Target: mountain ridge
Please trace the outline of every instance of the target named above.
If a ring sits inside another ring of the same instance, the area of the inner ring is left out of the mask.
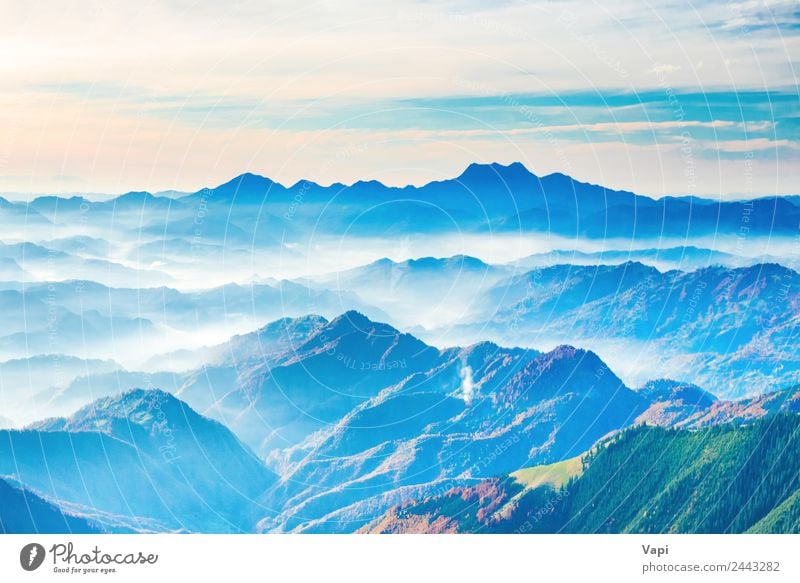
[[[350,184],[338,182],[323,185],[311,180],[302,178],[287,186],[264,175],[249,171],[236,175],[214,187],[204,187],[177,197],[161,195],[157,192],[141,191],[132,191],[96,201],[87,199],[79,194],[68,194],[64,195],[46,194],[32,199],[26,203],[52,210],[45,205],[52,205],[56,199],[78,205],[86,203],[90,204],[110,202],[131,195],[139,197],[146,195],[167,200],[180,200],[204,197],[213,198],[217,192],[229,195],[237,191],[245,191],[250,186],[267,191],[273,187],[277,191],[297,191],[307,186],[313,190],[322,189],[334,189],[339,190],[373,184],[390,190],[419,189],[445,182],[460,180],[468,182],[474,177],[498,176],[503,177],[505,172],[512,176],[529,176],[536,180],[546,183],[566,182],[620,194],[634,196],[656,201],[666,198],[716,203],[720,200],[689,194],[668,195],[658,198],[623,190],[607,188],[601,185],[580,180],[558,171],[540,176],[532,172],[521,162],[516,161],[505,165],[497,162],[485,163],[471,162],[458,174],[443,180],[434,180],[418,185],[409,184],[398,186],[388,186],[377,180],[366,181],[358,180]],[[794,206],[798,195],[765,195],[755,198],[727,199],[723,202],[737,202],[762,200],[785,199]],[[12,202],[4,198],[8,204],[27,204],[24,202]]]
[[[218,422],[200,415],[185,403],[166,392],[152,389],[132,389],[115,396],[100,399],[82,408],[69,417],[55,418],[31,424],[23,430],[0,430],[0,474],[13,474],[16,480],[50,499],[75,508],[113,529],[122,523],[135,530],[185,530],[203,532],[249,532],[260,512],[254,498],[275,480],[274,474],[229,430]]]

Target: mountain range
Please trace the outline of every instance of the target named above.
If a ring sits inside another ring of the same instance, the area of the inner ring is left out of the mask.
[[[800,198],[774,197],[720,202],[689,196],[656,199],[581,182],[563,174],[539,176],[518,164],[472,164],[459,176],[418,186],[391,187],[374,180],[324,186],[305,179],[288,186],[252,173],[191,193],[132,192],[100,201],[91,196],[42,196],[26,203],[0,199],[0,342],[0,531],[7,532],[637,532],[797,532],[797,421],[800,410],[800,282],[797,241]]]
[[[800,274],[778,264],[762,264],[738,268],[712,266],[689,272],[675,270],[664,272],[634,261],[616,265],[558,265],[536,269],[500,282],[475,303],[482,304],[483,315],[473,316],[473,323],[456,327],[449,334],[464,338],[487,337],[502,341],[534,346],[570,342],[592,347],[615,365],[624,355],[615,360],[615,341],[622,341],[623,353],[656,354],[647,361],[644,373],[653,376],[675,371],[683,378],[729,398],[762,392],[777,384],[792,384],[800,381],[800,362],[795,348],[800,318]]]
[[[780,259],[776,257],[763,257],[751,258],[723,251],[689,245],[681,245],[672,247],[610,249],[599,251],[559,250],[537,253],[516,260],[510,265],[518,271],[545,267],[561,264],[584,265],[612,265],[630,262],[639,262],[657,268],[660,272],[673,270],[690,271],[715,265],[730,267],[743,267],[754,264],[769,262],[779,263]]]
[[[149,233],[164,236],[192,236],[199,226],[202,238],[248,244],[278,243],[283,235],[311,221],[324,232],[347,232],[352,236],[385,233],[417,233],[471,231],[537,231],[592,238],[631,238],[699,236],[721,232],[737,233],[745,226],[750,234],[793,234],[800,222],[800,208],[793,197],[768,197],[745,201],[713,201],[692,196],[653,198],[585,183],[560,173],[538,177],[518,162],[510,164],[472,164],[457,177],[420,186],[390,187],[375,181],[360,181],[351,185],[333,184],[326,187],[305,179],[287,187],[268,178],[247,172],[225,183],[178,198],[132,192],[107,201],[94,202],[78,197],[65,199],[49,196],[36,198],[28,204],[5,202],[0,211],[10,215],[28,213],[44,222],[61,222],[80,212],[95,216],[113,214],[122,224],[141,231],[142,227],[127,223],[124,214],[159,215],[144,227]],[[208,213],[198,225],[193,224],[200,208],[225,208],[224,214]]]
[[[521,468],[544,468],[568,462],[567,478],[575,475],[575,459],[625,428],[644,424],[691,436],[698,431],[746,429],[763,418],[780,419],[800,413],[800,390],[794,388],[740,401],[723,401],[695,386],[663,379],[631,390],[594,353],[565,345],[546,353],[483,342],[464,348],[435,349],[410,335],[351,311],[330,321],[317,316],[282,320],[231,342],[229,351],[210,346],[208,368],[241,370],[229,393],[211,396],[196,379],[177,391],[181,399],[158,389],[136,389],[100,399],[69,416],[41,421],[20,430],[0,430],[0,476],[11,489],[8,496],[33,500],[37,511],[4,507],[0,522],[26,528],[74,522],[73,528],[117,532],[187,531],[198,532],[351,532],[361,528],[373,529],[384,514],[413,500],[437,500],[455,489],[480,489]],[[758,442],[744,440],[736,448],[754,448]],[[711,448],[702,459],[712,464],[716,448]],[[786,517],[774,515],[770,524],[784,524]],[[772,497],[765,504],[785,504]],[[535,476],[543,469],[522,470]],[[207,414],[196,413],[192,401]]]
[[[181,199],[185,202],[201,200],[230,207],[256,205],[275,210],[274,215],[279,217],[300,195],[302,203],[297,215],[319,210],[319,205],[333,205],[338,216],[329,213],[323,228],[351,224],[351,234],[371,234],[390,224],[392,229],[415,232],[450,231],[456,228],[490,228],[498,230],[528,230],[594,238],[631,237],[695,236],[723,231],[736,233],[745,221],[750,231],[766,233],[794,232],[800,222],[800,210],[790,197],[763,198],[744,202],[721,202],[691,197],[667,197],[656,200],[624,191],[618,191],[582,182],[560,173],[538,177],[519,163],[504,164],[471,164],[459,177],[415,187],[388,187],[376,181],[357,182],[349,186],[338,184],[325,187],[304,179],[289,188],[262,176],[245,174],[213,189],[205,189]],[[363,216],[360,206],[378,208]],[[341,216],[341,209],[353,209]]]
[[[350,292],[356,294],[368,305],[375,306],[391,317],[394,324],[402,326],[432,328],[468,318],[474,311],[475,298],[515,273],[511,267],[488,265],[479,259],[471,256],[458,255],[445,258],[426,257],[397,262],[385,257],[362,267],[302,279],[299,283],[336,292]]]

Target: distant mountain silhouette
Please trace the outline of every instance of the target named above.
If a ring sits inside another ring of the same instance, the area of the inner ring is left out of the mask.
[[[432,327],[450,321],[459,321],[469,316],[474,311],[476,298],[483,292],[514,272],[508,268],[489,265],[474,257],[459,255],[445,258],[425,257],[397,262],[384,258],[363,266],[330,274],[305,278],[301,281],[309,285],[358,294],[368,304],[379,308],[392,318],[397,325],[421,325]]]
[[[566,237],[639,239],[670,238],[683,239],[719,233],[738,234],[743,228],[751,235],[794,235],[800,220],[800,205],[795,197],[763,197],[748,201],[715,201],[692,196],[675,196],[658,199],[582,182],[559,172],[539,177],[517,162],[509,164],[470,164],[459,176],[418,186],[391,187],[374,180],[324,186],[305,179],[287,187],[267,177],[247,172],[222,184],[182,196],[159,196],[144,192],[132,192],[99,203],[79,197],[63,198],[44,196],[27,203],[0,203],[0,221],[25,218],[29,223],[63,223],[85,215],[113,220],[117,229],[128,229],[131,237],[182,239],[243,249],[258,247],[278,248],[287,240],[301,240],[309,235],[390,236],[425,234],[550,233]]]
[[[561,264],[587,265],[610,264],[619,264],[634,261],[656,267],[661,271],[676,269],[686,271],[716,265],[723,265],[733,267],[741,267],[751,264],[764,263],[765,259],[751,259],[724,252],[688,245],[675,247],[620,250],[616,249],[594,252],[585,252],[574,250],[557,250],[534,254],[515,261],[509,264],[518,269],[532,269]]]
[[[304,218],[307,212],[319,213],[321,204],[333,205],[339,216],[324,216],[320,225],[330,230],[347,225],[351,234],[387,232],[418,232],[484,229],[503,230],[543,231],[572,236],[601,237],[626,237],[695,236],[718,232],[738,232],[744,223],[751,233],[793,233],[800,222],[800,208],[792,197],[767,197],[744,202],[707,200],[693,196],[677,196],[655,199],[579,181],[560,173],[539,177],[517,162],[506,166],[499,164],[472,164],[458,177],[415,187],[388,187],[376,181],[358,182],[350,186],[336,185],[324,187],[308,181],[301,181],[288,188],[267,178],[247,173],[215,188],[205,189],[181,199],[188,202],[202,200],[210,204],[239,205],[260,205],[280,211],[299,201],[292,213]],[[375,207],[364,215],[359,214],[367,207]]]

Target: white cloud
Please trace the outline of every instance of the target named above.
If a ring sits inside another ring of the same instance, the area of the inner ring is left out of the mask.
[[[153,2],[28,3],[0,0],[0,79],[0,125],[5,135],[0,142],[0,173],[8,190],[46,190],[60,186],[56,176],[76,177],[64,188],[94,191],[180,187],[208,183],[251,168],[281,176],[309,175],[327,153],[293,149],[305,135],[262,130],[244,106],[239,126],[223,130],[214,120],[221,111],[196,111],[189,123],[185,114],[193,112],[197,96],[212,96],[221,103],[256,104],[260,109],[301,116],[327,106],[336,117],[338,103],[456,94],[453,78],[493,89],[494,94],[544,93],[613,88],[635,91],[667,85],[671,88],[771,88],[797,85],[788,61],[789,32],[748,37],[727,33],[718,23],[731,19],[730,8],[704,4],[658,2],[646,10],[638,2],[615,0],[609,3],[539,2],[470,3],[467,11],[460,2],[408,3],[320,2],[302,5],[288,1],[223,3],[191,0],[157,0]],[[406,181],[415,181],[436,163],[449,172],[467,159],[514,159],[522,151],[552,150],[550,144],[523,141],[543,130],[520,127],[505,131],[506,143],[489,131],[392,134],[376,151],[399,157],[390,164],[406,168],[425,162],[425,172],[406,171]],[[647,123],[609,123],[551,126],[547,132],[660,132],[672,129],[667,122]],[[99,101],[84,95],[60,96],[37,89],[43,85],[71,87],[76,84],[137,89],[139,96],[111,95]],[[351,158],[330,172],[338,179],[382,172],[389,162],[379,158],[373,167]],[[787,3],[744,3],[739,10],[748,22],[778,13],[785,15]],[[451,144],[449,148],[426,146],[426,160],[399,144],[411,138]],[[167,112],[160,119],[142,115],[167,104],[183,113]],[[593,166],[593,159],[575,161],[576,172]],[[719,122],[685,122],[712,129]],[[342,121],[353,114],[350,107],[341,110]],[[658,174],[658,165],[639,170]],[[670,192],[682,190],[677,180]]]

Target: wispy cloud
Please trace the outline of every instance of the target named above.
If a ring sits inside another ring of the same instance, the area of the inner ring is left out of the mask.
[[[688,136],[700,152],[709,143],[732,155],[740,143],[774,144],[781,155],[793,155],[800,127],[796,73],[791,64],[798,14],[793,2],[742,1],[732,4],[659,1],[646,5],[625,0],[589,4],[578,2],[406,2],[400,3],[324,2],[302,5],[284,0],[267,3],[158,0],[140,5],[117,3],[54,4],[46,10],[31,4],[3,1],[0,37],[2,87],[0,91],[0,173],[9,189],[43,191],[62,185],[51,177],[75,176],[87,191],[193,187],[251,169],[285,180],[326,168],[324,180],[343,180],[361,173],[408,183],[482,159],[532,159],[535,166],[571,171],[581,178],[597,177],[596,161],[587,140],[598,150],[614,149],[619,160],[635,155],[642,176],[660,173],[666,151]],[[341,149],[344,137],[372,144],[370,153],[326,165],[327,151]],[[679,173],[677,178],[664,177],[659,191],[679,193],[687,188]],[[613,186],[635,187],[628,171],[603,177]],[[800,192],[800,186],[764,175],[763,182]],[[426,142],[424,159],[404,144]],[[570,168],[557,168],[560,160],[570,151]],[[719,185],[710,177],[703,188],[716,193]]]

